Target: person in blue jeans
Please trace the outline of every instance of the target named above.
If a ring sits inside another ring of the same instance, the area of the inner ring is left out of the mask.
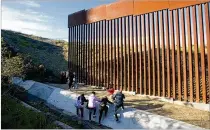
[[[74,73],[73,86],[74,89],[77,89],[78,88],[77,77],[76,79],[76,74]]]
[[[97,117],[96,116],[96,104],[97,106],[96,102],[100,102],[100,99],[96,97],[95,92],[91,92],[93,93],[88,97],[88,102],[87,107],[89,110],[89,120],[91,120],[92,112],[93,114],[93,118]]]
[[[84,110],[84,102],[88,102],[89,101],[85,98],[84,94],[81,94],[77,99],[75,103],[76,111],[76,112],[79,117],[79,109],[81,113],[81,118],[83,118],[84,114],[83,116]]]
[[[72,81],[72,85],[70,88],[71,90],[71,87],[74,89],[77,89],[78,87],[78,85],[76,75],[74,71]]]

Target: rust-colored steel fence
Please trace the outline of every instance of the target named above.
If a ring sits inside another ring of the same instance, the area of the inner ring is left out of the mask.
[[[79,82],[84,82],[87,84],[100,86],[102,85],[113,84],[115,89],[122,89],[126,91],[134,91],[139,94],[150,95],[173,98],[179,100],[185,101],[209,103],[210,99],[210,32],[210,1],[180,2],[168,1],[158,2],[141,2],[133,0],[134,1],[119,1],[113,4],[105,5],[88,10],[83,10],[79,12],[69,15],[69,68],[76,72],[78,77]],[[145,7],[146,4],[150,4],[151,9]]]

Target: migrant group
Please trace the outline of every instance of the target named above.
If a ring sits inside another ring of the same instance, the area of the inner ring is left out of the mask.
[[[114,94],[114,89],[110,87],[108,91],[113,100],[113,102],[109,101],[107,97],[108,96],[105,96],[101,99],[97,98],[95,92],[93,91],[91,95],[86,99],[84,94],[81,94],[77,99],[75,103],[76,111],[77,115],[83,118],[84,114],[84,110],[86,107],[89,111],[89,120],[91,120],[91,117],[96,118],[96,103],[99,102],[99,117],[98,122],[99,120],[99,125],[101,125],[101,121],[103,113],[105,113],[105,118],[107,115],[107,113],[109,108],[108,103],[114,105],[114,116],[116,121],[118,122],[119,120],[118,113],[117,113],[120,109],[124,110],[124,101],[125,97],[121,90]],[[87,102],[87,104],[85,107],[84,102]],[[79,113],[80,110],[80,115]]]
[[[84,110],[85,108],[89,110],[89,120],[91,120],[91,117],[96,118],[96,112],[97,102],[101,103],[99,105],[99,125],[101,125],[101,121],[103,113],[105,113],[104,115],[106,118],[109,108],[108,103],[114,105],[114,116],[116,121],[118,122],[119,120],[118,113],[117,113],[120,109],[124,110],[124,102],[125,96],[122,92],[122,90],[118,91],[115,95],[114,93],[114,89],[110,84],[107,88],[107,91],[111,97],[113,101],[114,102],[109,101],[107,97],[108,96],[105,96],[101,99],[97,98],[95,92],[93,91],[91,95],[86,99],[84,94],[81,94],[77,99],[75,103],[76,111],[77,115],[83,118],[84,114]],[[70,71],[68,72],[62,72],[61,75],[61,82],[64,83],[68,82],[69,89],[74,88],[76,89],[78,85],[77,84],[76,80],[76,76],[75,72]],[[84,106],[84,104],[86,101],[88,105]],[[80,115],[79,113],[80,111]]]

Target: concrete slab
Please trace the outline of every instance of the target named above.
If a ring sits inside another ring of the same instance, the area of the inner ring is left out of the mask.
[[[35,81],[30,80],[26,80],[28,81],[22,82],[18,85],[26,89],[27,90],[29,90],[35,83]]]
[[[28,93],[29,93],[44,100],[47,100],[51,94],[53,92],[55,88],[48,85],[36,82],[29,88],[31,89],[28,89]]]
[[[35,81],[29,80],[23,81],[22,78],[17,77],[13,77],[12,79],[12,83],[16,85],[20,86],[26,89],[27,90],[28,90],[34,85]]]
[[[12,77],[12,83],[16,85],[17,85],[22,82],[23,82],[22,78],[16,77]]]

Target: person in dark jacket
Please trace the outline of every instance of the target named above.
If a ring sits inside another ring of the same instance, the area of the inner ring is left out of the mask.
[[[105,112],[105,118],[107,116],[108,108],[107,103],[114,104],[112,102],[108,100],[107,96],[106,96],[102,98],[100,102],[102,103],[100,103],[99,114],[99,125],[101,125],[101,120],[103,112]]]
[[[75,104],[76,110],[77,115],[79,115],[79,109],[81,113],[81,115],[82,119],[83,118],[84,108],[84,102],[88,102],[89,101],[85,98],[84,94],[81,94],[77,99],[77,100]]]
[[[114,103],[115,105],[115,117],[117,122],[119,120],[117,114],[118,109],[122,107],[123,110],[124,108],[124,101],[125,97],[123,93],[122,94],[122,90],[121,90],[114,95],[113,96]]]
[[[70,71],[68,75],[68,82],[69,88],[70,90],[73,82],[74,76],[74,75],[71,71]]]
[[[60,74],[60,82],[61,84],[65,84],[65,83],[64,79],[65,81],[64,77],[65,79],[64,74],[63,70]]]

